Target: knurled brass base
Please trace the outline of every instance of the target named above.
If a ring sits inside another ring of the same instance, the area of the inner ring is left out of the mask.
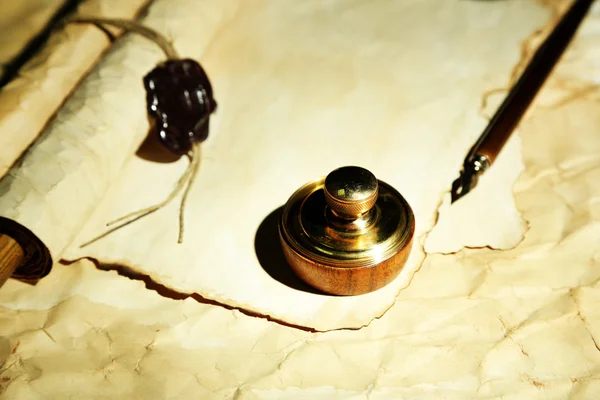
[[[323,292],[338,295],[357,295],[369,293],[385,286],[395,279],[402,270],[410,253],[412,246],[412,238],[398,253],[376,265],[357,267],[336,267],[312,261],[295,252],[288,244],[282,236],[281,243],[286,260],[298,277],[311,286]]]

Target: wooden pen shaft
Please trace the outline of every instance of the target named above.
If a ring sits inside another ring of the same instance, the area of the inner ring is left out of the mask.
[[[517,82],[513,87],[481,136],[470,152],[469,158],[479,155],[487,157],[491,165],[494,161],[508,139],[519,123],[559,59],[570,42],[594,0],[575,0],[568,11],[564,15],[551,33],[537,50]]]

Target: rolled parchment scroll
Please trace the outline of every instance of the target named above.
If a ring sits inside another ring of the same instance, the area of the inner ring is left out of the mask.
[[[44,244],[52,258],[57,260],[95,208],[112,182],[118,179],[120,169],[146,137],[148,126],[142,77],[164,58],[162,52],[155,44],[135,35],[129,35],[118,40],[101,61],[82,82],[37,139],[0,181],[0,215],[16,224],[29,231]],[[176,45],[180,39],[193,46],[182,49],[182,54],[200,60],[204,48],[225,16],[231,12],[231,2],[222,2],[206,7],[207,1],[181,0],[176,2],[164,0],[154,3],[142,23],[166,34]],[[111,118],[98,119],[96,113],[111,113]],[[9,234],[0,223],[0,233]],[[182,10],[186,10],[185,16],[177,16]]]
[[[20,68],[17,75],[10,78],[3,76],[2,78],[10,79],[0,93],[0,131],[4,133],[0,137],[0,177],[4,176],[10,167],[42,131],[52,116],[81,79],[99,59],[111,43],[106,33],[91,25],[68,25],[60,27],[55,27],[47,42],[35,55]],[[108,18],[133,18],[145,9],[149,0],[133,0],[125,2],[118,0],[86,0],[78,5],[75,15],[95,15]],[[117,35],[120,30],[110,29],[111,34]]]
[[[4,176],[11,166],[40,133],[45,125],[77,83],[88,71],[110,44],[108,36],[93,26],[66,26],[54,30],[45,44],[33,57],[20,68],[16,76],[10,75],[11,71],[3,70],[2,80],[6,80],[6,85],[0,93],[0,131],[5,132],[0,137],[0,177]],[[42,277],[49,272],[52,260],[46,247],[29,229],[7,219],[0,219],[0,241],[3,257],[0,263],[0,286],[12,275],[21,279],[34,279]],[[41,31],[43,26],[61,6],[67,11],[70,6],[65,2],[53,2],[35,4],[31,2],[19,3],[9,9],[4,17],[17,19],[14,14],[27,15],[27,19],[4,47],[0,61],[8,66],[9,56],[15,57],[16,46],[21,48]],[[90,0],[79,3],[74,14],[90,13],[104,17],[132,18],[147,6],[148,0],[134,0],[126,2],[111,0]],[[116,35],[116,29],[110,32]],[[6,29],[11,30],[10,24]]]
[[[8,72],[12,72],[10,66],[29,44],[44,28],[47,24],[60,10],[68,7],[69,3],[63,0],[31,0],[27,1],[13,2],[3,4],[3,11],[0,15],[0,34],[6,37],[10,37],[10,40],[4,40],[0,46],[0,81],[4,80],[4,75]]]

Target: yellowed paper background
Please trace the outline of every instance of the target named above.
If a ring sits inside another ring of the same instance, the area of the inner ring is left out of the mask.
[[[33,287],[10,280],[0,291],[0,356],[4,361],[0,370],[0,383],[5,398],[64,398],[76,392],[80,398],[89,398],[342,399],[370,399],[407,398],[434,399],[547,398],[596,399],[600,394],[598,383],[600,318],[597,311],[600,254],[599,250],[600,146],[596,47],[600,8],[596,7],[519,131],[525,168],[514,189],[516,205],[529,226],[524,239],[513,250],[462,250],[450,255],[429,254],[408,288],[399,293],[391,310],[364,329],[316,333],[285,326],[196,298],[170,299],[177,295],[139,275],[130,280],[114,271],[102,271],[86,260],[69,265],[57,265],[51,275]]]
[[[0,39],[0,77],[4,74],[6,66],[11,63],[30,42],[32,39],[42,31],[48,22],[67,2],[64,0],[29,0],[25,1],[8,3],[4,4],[3,10],[0,14],[0,31],[2,34],[2,39]]]

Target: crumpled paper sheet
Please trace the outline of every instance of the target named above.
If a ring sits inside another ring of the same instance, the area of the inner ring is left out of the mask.
[[[9,168],[35,139],[71,91],[110,45],[108,36],[93,25],[69,25],[55,31],[41,50],[19,70],[19,75],[0,90],[0,131],[6,133],[0,136],[0,177],[6,174]],[[15,37],[14,27],[6,27],[12,32],[3,36],[11,39],[8,43],[20,47],[0,52],[0,61],[2,55],[13,57],[29,39],[41,29],[42,18],[49,19],[62,3],[55,1],[39,1],[27,0],[3,4],[2,18],[12,18],[13,23],[20,28],[18,33],[22,35]],[[132,18],[146,4],[148,0],[87,0],[78,5],[77,10],[78,15],[91,15],[118,18]],[[30,18],[25,20],[22,15],[5,14],[5,8],[20,10]],[[35,24],[36,33],[27,28],[29,19]],[[0,49],[5,49],[4,43]]]
[[[421,241],[434,224],[440,198],[457,175],[465,153],[488,122],[478,109],[484,92],[506,85],[511,70],[520,58],[521,41],[548,19],[547,10],[536,3],[440,1],[400,2],[305,2],[289,1],[240,1],[235,17],[219,30],[201,60],[212,79],[219,106],[210,137],[202,149],[203,162],[186,207],[186,242],[177,245],[177,202],[82,249],[77,246],[108,230],[103,224],[125,214],[164,199],[185,168],[186,160],[168,165],[133,157],[64,259],[90,257],[104,264],[124,266],[180,293],[191,294],[294,325],[320,330],[363,327],[391,307],[399,291],[407,285],[424,258]],[[414,252],[399,277],[383,289],[362,296],[336,297],[289,288],[264,270],[270,268],[290,268],[281,261],[259,258],[257,242],[263,240],[266,253],[277,254],[280,244],[276,233],[262,240],[257,233],[265,218],[277,210],[298,187],[342,165],[361,165],[403,193],[417,215]],[[97,119],[110,121],[123,116],[103,112]],[[130,101],[141,109],[142,96]],[[503,185],[510,192],[515,177]],[[119,87],[119,97],[128,95]]]
[[[75,393],[81,398],[208,399],[451,399],[551,399],[594,400],[600,398],[600,267],[600,94],[597,87],[600,9],[597,4],[519,131],[522,141],[525,170],[515,185],[515,201],[529,227],[524,239],[512,250],[466,249],[450,255],[429,255],[407,289],[400,292],[392,309],[363,329],[316,333],[289,327],[191,298],[175,300],[167,289],[147,281],[130,280],[112,271],[100,271],[86,259],[70,265],[59,265],[35,287],[10,280],[0,291],[0,356],[5,360],[0,372],[0,383],[5,399],[49,398],[59,400]]]
[[[315,333],[288,327],[193,299],[173,300],[166,288],[125,278],[112,271],[101,271],[85,259],[71,265],[59,265],[35,287],[10,280],[0,291],[0,359],[0,384],[6,399],[43,398],[62,399],[74,393],[80,398],[322,399],[387,399],[394,398],[445,399],[597,399],[600,395],[598,336],[600,332],[600,316],[596,306],[600,300],[600,254],[597,245],[600,235],[600,178],[599,92],[596,87],[598,30],[600,26],[600,10],[597,6],[520,130],[526,169],[515,187],[516,204],[529,224],[525,239],[512,250],[469,249],[450,255],[429,255],[408,288],[400,293],[395,304],[384,316],[363,329]]]
[[[527,227],[515,205],[513,190],[514,183],[524,170],[524,165],[522,161],[520,136],[516,132],[509,140],[495,162],[485,174],[480,177],[478,185],[469,194],[453,204],[449,192],[444,197],[443,202],[438,211],[439,215],[435,227],[427,236],[424,247],[427,253],[451,253],[456,252],[466,247],[473,248],[487,247],[497,249],[510,249],[517,245],[524,237]]]

